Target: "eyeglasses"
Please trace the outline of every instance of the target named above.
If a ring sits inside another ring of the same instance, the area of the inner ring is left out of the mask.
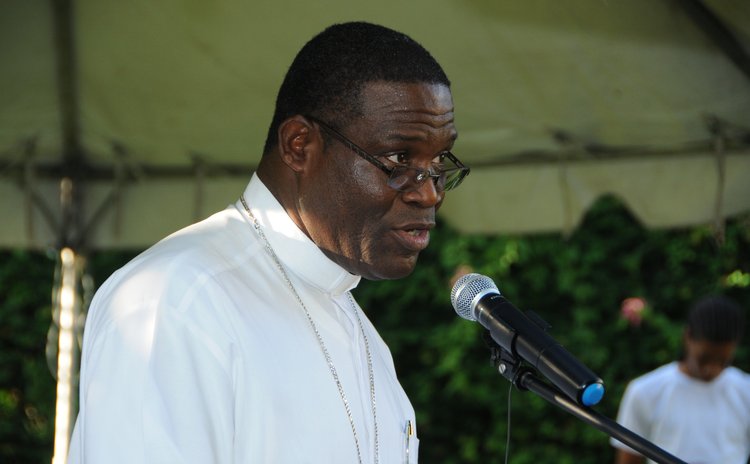
[[[307,118],[315,122],[322,129],[352,151],[380,169],[388,175],[387,185],[397,191],[406,192],[417,190],[428,178],[432,178],[436,189],[439,192],[451,190],[457,187],[470,172],[470,168],[466,166],[450,152],[446,151],[442,156],[441,162],[443,166],[439,168],[422,169],[402,164],[397,164],[393,167],[388,167],[376,157],[368,153],[335,129],[316,118],[307,115]],[[447,163],[450,167],[444,167]]]

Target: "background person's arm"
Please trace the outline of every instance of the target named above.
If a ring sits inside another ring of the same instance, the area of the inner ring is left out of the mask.
[[[632,452],[621,449],[616,449],[615,464],[645,464],[645,459],[642,455]]]

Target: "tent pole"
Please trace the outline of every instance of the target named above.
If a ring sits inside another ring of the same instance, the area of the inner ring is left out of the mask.
[[[82,300],[78,291],[84,260],[79,257],[78,252],[85,244],[82,224],[83,212],[83,198],[82,194],[86,169],[84,153],[80,141],[80,119],[78,99],[77,65],[74,26],[74,15],[75,0],[52,0],[57,68],[57,87],[60,104],[62,151],[63,160],[60,187],[61,219],[58,240],[60,267],[60,284],[59,293],[56,297],[59,329],[57,368],[57,389],[53,464],[66,464],[72,425],[75,419],[77,391],[75,379],[78,373],[78,348],[76,331],[80,324]]]
[[[80,119],[78,101],[77,70],[76,50],[74,36],[74,0],[52,0],[55,34],[54,34],[57,70],[57,91],[60,102],[60,111],[62,144],[65,158],[78,156],[80,144]]]
[[[705,5],[703,1],[699,0],[680,0],[678,3],[692,20],[706,35],[729,59],[749,80],[750,78],[750,58],[748,54],[741,43],[735,35],[709,7]]]
[[[60,205],[62,218],[59,242],[59,258],[60,266],[58,295],[55,295],[57,321],[59,332],[57,342],[58,351],[56,373],[57,384],[56,395],[54,452],[51,464],[66,464],[73,425],[77,414],[77,383],[79,360],[78,330],[82,327],[82,298],[79,289],[85,261],[78,252],[78,248],[83,245],[83,239],[80,235],[81,229],[78,225],[81,211],[80,196],[77,185],[71,177],[64,177],[60,183]]]
[[[57,380],[56,392],[55,423],[55,434],[52,464],[66,464],[70,437],[75,418],[76,408],[76,383],[79,353],[77,338],[78,317],[81,313],[81,300],[78,289],[83,260],[78,256],[72,248],[66,247],[60,251],[59,259],[60,265],[60,283],[55,300],[57,304],[56,312],[59,329],[57,343],[58,348],[56,376]]]

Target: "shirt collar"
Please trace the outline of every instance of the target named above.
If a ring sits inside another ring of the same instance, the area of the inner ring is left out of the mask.
[[[324,292],[337,296],[356,287],[362,277],[350,273],[327,257],[308,236],[303,233],[292,220],[278,201],[258,177],[254,173],[244,192],[244,197],[249,208],[260,224],[273,250],[287,271],[293,273],[303,280]],[[247,215],[241,201],[237,201],[236,206],[246,218]]]

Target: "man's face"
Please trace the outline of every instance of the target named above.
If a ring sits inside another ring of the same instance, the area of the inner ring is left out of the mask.
[[[429,230],[435,225],[435,214],[445,195],[437,191],[431,179],[412,192],[399,192],[387,186],[388,174],[352,151],[338,140],[330,138],[305,181],[301,183],[298,211],[305,230],[328,257],[352,273],[374,280],[399,278],[410,274],[414,268],[419,252],[429,244]],[[407,162],[410,166],[427,169],[439,155],[452,148],[457,133],[453,123],[453,105],[450,90],[447,86],[418,83],[378,82],[367,83],[362,91],[362,116],[336,128],[346,137],[390,167],[395,162]]]
[[[688,375],[693,378],[708,382],[713,380],[720,375],[723,370],[731,364],[737,345],[735,342],[724,342],[718,343],[705,340],[698,340],[685,335],[685,357],[683,363],[683,371]]]

